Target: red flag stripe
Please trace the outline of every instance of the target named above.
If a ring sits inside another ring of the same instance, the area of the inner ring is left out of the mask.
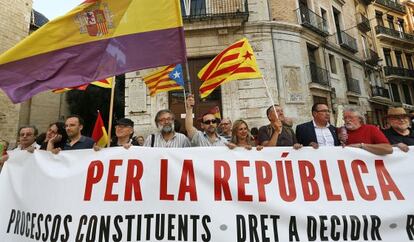
[[[168,75],[164,75],[162,76],[161,76],[157,78],[153,79],[150,81],[145,81],[145,84],[148,85],[154,86],[154,82],[156,86],[156,83],[159,83],[160,80],[167,80],[169,79]]]
[[[154,84],[150,86],[148,83],[147,86],[151,89],[158,87],[160,83],[165,82],[170,80],[172,80],[168,77],[164,78],[159,80]]]
[[[241,41],[230,46],[213,59],[213,61],[209,66],[200,79],[205,81],[210,74],[216,67],[219,63],[223,56],[229,51],[237,48],[241,48],[244,44],[244,41]]]
[[[223,79],[218,82],[215,82],[209,85],[202,88],[200,88],[200,93],[203,93],[209,90],[214,89],[226,80],[227,79]],[[255,72],[255,70],[253,68],[249,67],[239,67],[241,68],[237,68],[233,73],[244,73]]]
[[[233,72],[233,74],[238,73],[245,73],[256,72],[253,68],[249,67],[241,67],[237,69]]]
[[[239,63],[225,68],[223,68],[214,72],[208,79],[212,79],[218,76],[220,76],[227,73],[230,73],[236,70],[241,64],[242,63]]]
[[[145,83],[149,83],[153,82],[166,75],[171,71],[169,70],[165,70],[161,72],[149,77],[144,77],[144,81]]]
[[[239,53],[234,54],[223,57],[225,58],[222,58],[222,61],[218,64],[220,65],[226,62],[237,59],[239,55]]]
[[[210,90],[214,89],[218,86],[222,84],[226,79],[226,78],[223,79],[217,82],[215,82],[211,84],[201,88],[200,86],[200,93],[204,93]]]
[[[176,84],[168,84],[170,85],[166,85],[160,86],[155,89],[150,91],[150,95],[152,95],[156,93],[156,91],[162,90],[164,89],[178,87],[183,88],[180,85]]]
[[[170,65],[168,66],[156,73],[154,73],[151,75],[144,77],[144,80],[148,80],[156,78],[162,75],[164,75],[162,74],[170,69],[173,70],[173,67],[176,65]]]

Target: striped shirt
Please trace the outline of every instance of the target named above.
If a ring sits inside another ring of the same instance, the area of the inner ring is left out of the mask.
[[[166,141],[163,137],[161,133],[162,132],[158,132],[154,134],[154,146],[152,147],[171,148],[178,148],[191,147],[191,144],[189,140],[184,134],[175,132],[173,137],[170,140]],[[149,135],[146,139],[143,146],[147,147],[151,147],[152,139],[153,135]]]
[[[191,141],[192,145],[193,146],[197,147],[216,146],[224,146],[228,143],[226,139],[216,133],[217,137],[215,140],[210,141],[210,140],[206,133],[201,131],[197,130],[193,137]]]

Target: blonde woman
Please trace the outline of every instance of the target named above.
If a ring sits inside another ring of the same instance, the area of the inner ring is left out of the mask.
[[[231,142],[237,146],[238,147],[243,147],[251,151],[252,147],[256,146],[256,147],[256,150],[260,150],[264,147],[260,145],[257,146],[256,145],[253,137],[251,134],[247,124],[244,120],[236,120],[233,124],[232,131],[232,135]]]

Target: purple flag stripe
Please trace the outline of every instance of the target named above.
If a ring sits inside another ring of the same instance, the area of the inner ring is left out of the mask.
[[[30,57],[13,62],[0,65],[0,86],[6,93],[14,103],[21,102],[40,92],[53,89],[76,86],[98,80],[132,71],[160,66],[180,63],[184,63],[186,58],[185,44],[183,27],[127,35],[88,43],[74,46]]]

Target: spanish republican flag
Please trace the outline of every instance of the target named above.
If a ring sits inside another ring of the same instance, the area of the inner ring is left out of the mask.
[[[92,135],[92,137],[96,143],[99,147],[106,147],[109,141],[108,135],[103,122],[100,112],[98,110],[98,115],[95,124]]]
[[[179,0],[87,0],[66,14],[49,22],[12,48],[0,56],[0,86],[14,103],[21,102],[42,91],[83,85],[96,80],[102,80],[106,78],[132,71],[178,63],[184,63],[186,58],[185,45],[182,20]]]
[[[243,39],[233,44],[219,54],[205,66],[202,69],[198,74],[199,79],[203,81],[203,82],[199,89],[201,98],[207,97],[214,89],[222,84],[235,80],[257,78],[261,78],[262,76],[257,65],[253,51],[247,39],[243,37]]]
[[[171,65],[162,67],[151,73],[142,78],[150,91],[150,96],[156,95],[157,93],[183,89],[183,84],[176,80],[172,74],[176,74],[181,75],[182,80],[182,69],[180,64],[178,65]],[[180,67],[181,68],[177,68],[177,66]]]

